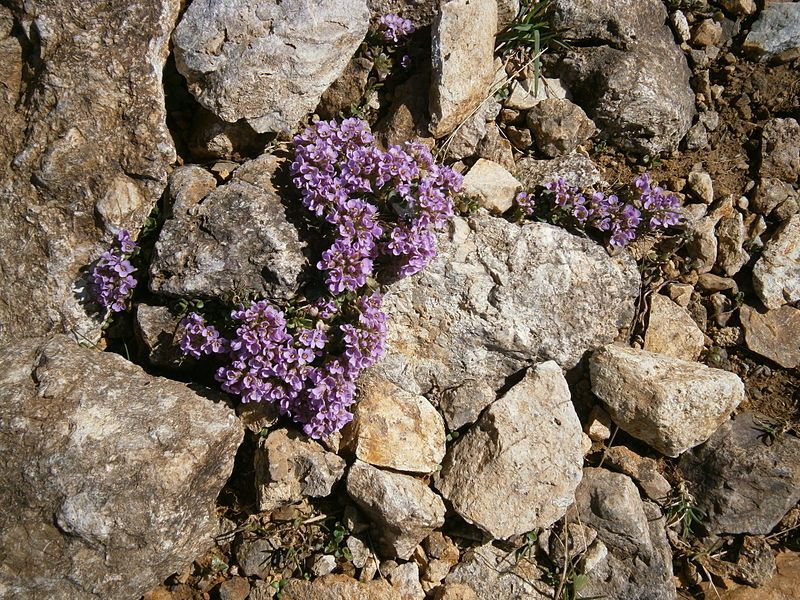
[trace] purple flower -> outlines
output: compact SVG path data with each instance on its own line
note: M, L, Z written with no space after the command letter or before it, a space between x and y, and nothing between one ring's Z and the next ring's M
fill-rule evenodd
M397 43L414 32L415 28L410 20L401 17L395 14L388 14L380 17L378 31L386 42Z
M220 336L219 332L214 326L206 325L203 318L199 315L195 313L190 313L181 322L184 332L180 341L179 346L183 352L197 359L204 355L208 355L216 353L222 353L226 351L228 342Z
M535 199L532 195L524 191L522 191L517 194L515 198L515 202L521 211L527 216L532 215L535 211Z
M138 282L132 275L136 270L127 258L138 250L138 246L131 238L129 232L122 230L115 236L114 248L103 253L94 266L90 275L90 293L100 306L115 312L120 312L126 310L128 301L132 294Z

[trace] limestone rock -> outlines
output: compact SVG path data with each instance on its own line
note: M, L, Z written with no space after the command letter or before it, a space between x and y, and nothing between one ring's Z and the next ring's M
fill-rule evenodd
M776 119L767 122L762 131L760 174L762 178L773 178L788 182L797 182L800 177L800 124L793 118Z
M764 9L758 19L752 26L744 42L743 48L763 58L800 48L800 5L792 2L771 2Z
M718 241L718 248L717 265L727 276L734 276L749 261L750 256L743 248L747 234L742 214L735 210L731 216L722 218L718 224L716 230Z
M334 453L325 451L321 445L299 433L283 429L271 431L265 439L261 439L254 459L255 481L260 511L269 511L299 501L305 496L324 497L329 495L333 486L344 474L345 461Z
M674 457L708 439L745 397L743 383L735 374L667 356L615 345L609 345L595 352L589 361L593 393L602 400L614 421L629 434L645 442L663 454Z
M459 583L451 583L436 588L433 598L435 600L479 600L478 596L472 588L467 585Z
M706 204L712 204L714 200L714 195L713 182L711 177L707 172L701 171L692 171L688 177L688 187L694 197Z
M488 544L469 549L445 580L445 588L457 584L465 585L473 590L479 600L548 600L554 597L554 590L542 581L544 574L533 561L523 560L517 561L516 553L507 551ZM463 598L456 596L457 600L468 600L472 597L468 593Z
M588 573L588 582L581 592L588 597L597 596L625 600L675 600L677 596L672 573L672 557L665 531L665 522L659 507L641 500L635 485L627 476L595 468L586 468L576 494L575 513L571 519L593 528L608 551L607 556Z
M664 476L659 472L656 460L640 456L624 446L611 446L605 450L605 465L632 478L642 489L649 498L657 502L662 502L668 497L671 490L671 486Z
M449 158L459 160L471 157L475 155L481 142L488 133L488 126L497 116L501 109L501 105L492 99L484 102L454 130L445 147Z
M373 537L384 552L408 560L417 545L429 534L444 523L445 508L441 498L420 481L410 476L384 471L358 460L350 467L346 481L346 488L349 495L367 515L373 523Z
M268 140L268 135L256 133L250 125L243 119L233 123L229 123L221 119L208 110L198 109L192 122L192 132L188 140L189 148L194 156L203 159L217 159L238 160L248 156L260 154Z
M367 376L358 382L358 402L354 410L353 422L343 430L342 446L354 452L357 458L372 465L408 472L431 473L439 466L445 454L445 425L441 416L425 397L407 392L385 379L372 379Z
M705 342L705 336L696 324L687 310L666 297L659 294L652 294L650 302L650 314L644 342L644 349L650 352L662 354L686 360L697 360L702 352Z
M306 262L298 232L288 219L275 183L275 175L282 163L276 156L266 154L245 164L234 172L232 181L213 190L213 176L193 165L176 169L170 177L170 195L173 199L172 218L165 223L156 243L150 270L150 288L154 293L195 298L216 298L233 293L249 292L280 300L290 298L298 288L300 276Z
M618 328L628 323L639 288L639 275L632 259L625 255L610 257L599 245L542 222L519 225L486 215L479 214L469 219L454 218L449 232L439 237L439 254L419 276L402 280L389 289L384 298L384 309L393 316L389 325L386 355L373 371L411 393L425 395L435 390L441 405L471 407L462 424L474 421L482 408L491 403L506 377L535 362L554 360L567 369L575 365L586 351L607 343L617 336ZM604 281L604 286L587 286L589 281Z
M0 587L17 599L39 597L56 600L125 599L138 597L173 573L182 570L211 545L218 526L214 502L230 474L243 432L233 412L221 402L214 403L180 383L152 376L120 356L79 347L64 335L21 341L3 351L0 360L4 366L0 379L0 449L4 458L0 480L7 508L0 514L0 552L4 557L0 572Z
M431 131L436 138L443 137L451 132L472 113L475 108L488 97L495 73L493 64L495 37L497 30L497 0L442 0L440 11L432 26L432 53L433 69L430 98Z
M392 585L402 596L404 600L425 600L425 593L419 580L419 566L414 562L408 562L394 568L387 577Z
M173 314L168 307L147 305L142 303L137 305L135 309L135 333L140 346L146 355L150 364L155 366L175 369L179 369L194 362L191 358L184 355L179 346L180 340L183 334L183 329L180 324L181 317Z
M568 182L581 188L590 188L601 182L602 178L599 168L587 155L576 152L561 156L549 160L539 160L529 157L523 157L517 164L517 177L526 187L531 188L538 186L543 186L559 177L563 177Z
M426 90L430 83L430 72L427 70L413 75L405 82L397 86L392 104L389 109L387 116L376 124L374 131L376 138L385 147L395 144L399 145L412 140L421 141L430 145L434 143L429 130L427 95L420 90Z
M418 29L423 27L430 26L438 11L440 2L437 0L366 0L374 21L376 21L380 16L388 14L398 14L405 18L409 19Z
M292 579L281 589L281 600L405 600L402 595L384 580L375 580L365 583L360 582L345 575L327 575L310 582L298 579Z
M480 198L482 206L495 213L502 214L512 207L515 196L522 188L522 184L502 166L489 160L479 159L473 166L464 178L463 187L463 193L474 195Z
M761 256L753 268L753 283L757 294L766 307L770 309L775 309L787 303L797 302L800 298L800 214L796 214L778 228L774 235L767 243Z
M179 0L116 0L90 6L80 0L47 1L12 2L0 7L0 157L0 264L4 282L0 294L0 340L40 336L51 331L72 332L77 340L97 342L104 316L89 302L87 266L109 247L112 236L118 229L128 229L134 238L165 188L167 169L177 156L167 127L162 74L169 50L169 35L178 16Z
M765 428L774 423L767 417L747 412L723 424L706 443L681 457L679 467L699 505L708 515L704 525L713 533L732 533L768 534L788 511L800 500L800 440L790 434L779 435L770 443L765 434Z
M665 24L667 11L659 0L555 0L553 24L567 42L591 42L591 47L576 47L566 55L560 66L559 75L573 95L573 100L583 108L599 129L603 137L610 139L622 149L639 153L654 153L675 149L692 124L695 97L689 83L690 73L684 54L675 43L671 32ZM599 41L608 45L595 46Z
M580 423L572 405L568 386L559 366L551 361L532 368L524 379L491 405L478 422L452 446L435 481L436 487L464 519L478 526L495 538L506 538L538 528L547 527L564 515L574 499L574 491L580 481L583 458Z
M365 92L369 76L373 66L373 62L367 58L359 57L351 60L343 72L323 94L316 112L321 118L326 119L338 118L340 112L345 111L358 104Z
M245 118L256 132L279 131L287 132L316 107L323 93L342 73L367 32L369 15L365 0L346 0L305 2L292 0L266 4L252 0L234 0L222 3L211 0L196 0L186 9L173 36L177 68L187 81L189 89L200 104L229 123Z
M772 360L787 369L792 369L800 366L800 309L785 305L762 314L744 304L740 309L740 320L744 329L747 347L754 352Z
M582 143L592 136L596 129L594 124L580 107L565 99L552 98L539 101L527 114L527 123L537 147L543 154L551 158L569 153Z

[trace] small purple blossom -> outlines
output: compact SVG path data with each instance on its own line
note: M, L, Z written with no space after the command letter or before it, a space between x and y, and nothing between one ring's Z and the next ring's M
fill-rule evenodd
M535 210L535 200L534 196L524 191L520 191L515 198L515 203L526 217L534 214Z
M195 313L190 313L181 322L184 332L179 344L182 351L186 354L198 359L205 355L224 352L228 341L221 337L219 331L213 326L207 325L202 317Z
M378 31L386 42L397 43L412 34L416 29L411 21L403 18L395 14L388 14L380 17Z
M113 312L120 312L126 310L128 302L138 282L132 275L136 270L129 260L131 254L138 250L138 246L131 238L129 232L122 230L115 237L114 245L112 249L103 253L94 266L90 278L90 291L95 300L104 308L109 309Z

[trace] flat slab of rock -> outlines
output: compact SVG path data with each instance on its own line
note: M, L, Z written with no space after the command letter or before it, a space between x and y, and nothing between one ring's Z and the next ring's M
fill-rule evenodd
M743 305L740 310L739 317L745 333L745 340L749 349L773 361L786 368L791 369L800 366L800 309L786 305L762 314L749 306Z
M384 580L375 580L365 583L360 582L344 575L327 575L311 582L292 578L281 590L281 600L406 600L403 595Z
M600 129L602 137L609 138L619 147L636 153L655 153L676 148L693 123L695 97L689 82L691 74L684 54L676 44L672 33L665 23L667 15L664 5L658 0L554 0L554 25L568 42L589 43L592 47L574 47L560 64L559 75L576 101ZM607 45L597 46L598 41Z
M298 288L300 276L306 262L298 232L288 219L273 179L282 162L277 157L266 154L245 164L234 172L232 180L216 189L212 174L196 166L177 168L170 177L169 191L173 202L173 217L165 223L156 243L150 270L150 289L155 293L173 296L206 299L247 292L283 301L292 296Z
M596 128L594 124L580 107L566 99L550 98L539 102L527 113L526 122L532 134L536 146L544 155L552 158L558 156L568 154L594 134Z
M256 132L289 131L317 106L323 93L342 73L368 31L369 13L365 0L345 0L305 2L299 0L265 3L254 0L234 0L220 3L214 0L197 0L189 5L173 35L177 69L186 79L190 91L201 105L229 123L245 118Z
M260 440L254 459L255 481L260 511L269 511L302 500L305 496L324 497L330 495L333 485L343 476L346 464L344 460L335 454L327 451L318 443L297 432L283 429L271 431L267 437Z
M790 433L782 434L771 440L765 431L775 423L767 417L746 412L726 423L704 444L685 454L680 460L679 467L699 505L708 514L704 525L713 533L748 533L757 535L770 533L780 520L800 499L800 440Z
M372 465L408 472L430 473L437 469L445 454L446 433L444 421L441 416L424 396L412 394L384 379L371 379L367 377L358 381L358 402L355 407L353 422L342 431L342 446L353 452L357 458Z
M665 296L658 294L651 295L649 319L644 341L644 349L650 352L662 354L685 360L696 360L700 355L704 347L705 337L687 310Z
M183 384L151 376L119 355L82 348L63 335L47 339L20 341L0 353L0 450L4 458L0 474L0 489L7 505L0 515L0 552L4 557L0 575L5 589L20 598L44 597L55 600L122 599L137 598L173 573L182 570L212 545L217 526L215 499L229 476L243 432L233 412L222 403L200 396Z
M577 152L569 153L549 160L541 160L526 156L520 159L517 164L516 176L529 188L534 188L538 186L543 186L561 177L571 184L583 188L593 187L602 181L601 171L588 156Z
M361 461L357 460L349 469L346 481L347 492L373 523L373 537L386 554L408 560L417 545L434 530L444 524L445 507L440 497L421 481L413 477L379 469Z
M800 298L800 212L791 217L788 221L781 225L774 235L767 243L761 256L753 268L753 283L758 296L767 308L775 309L787 303L797 302Z
M436 487L466 521L476 525L496 539L503 539L539 528L546 528L563 516L574 499L574 491L580 481L583 462L582 429L572 404L569 389L560 367L551 361L531 368L524 379L491 405L472 428L452 446L435 481Z
M433 66L430 95L430 108L431 116L430 129L435 138L440 138L450 133L463 121L489 96L494 77L494 47L497 28L497 0L440 0L440 11L432 25L432 62Z
M729 372L710 368L700 363L681 360L664 355L615 345L609 345L595 352L590 359L591 389L602 401L615 423L626 432L668 456L674 457L707 440L745 398L744 385L737 375Z
M179 345L183 332L183 327L180 325L182 318L174 313L166 306L153 306L141 303L135 306L135 334L141 350L145 353L151 365L168 368L179 369L196 363L192 358L184 355Z
M592 241L569 234L564 229L541 223L519 225L483 214L467 219L455 218L448 233L439 236L439 254L421 274L394 284L384 297L384 308L390 315L387 352L374 372L412 393L425 395L434 390L451 429L474 421L482 409L494 400L506 377L535 362L554 360L564 368L572 368L586 351L614 340L620 327L628 324L639 289L639 272L629 256L609 257L605 250ZM603 286L590 285L602 280Z
M765 58L784 52L800 48L800 5L792 2L771 2L764 9L756 22L752 25L744 43L743 48Z
M597 537L608 549L608 555L588 573L588 582L582 593L589 597L597 596L622 600L675 600L677 596L672 569L672 556L665 530L665 521L660 509L654 504L642 501L636 487L628 476L596 468L587 468L576 493L575 514L570 513L569 519L574 522L579 518L582 525L592 527L597 533Z
M0 296L0 340L39 336L53 331L74 332L76 339L98 341L105 314L98 314L99 308L88 302L88 272L82 270L107 250L115 232L124 227L135 237L165 188L168 168L177 156L167 127L162 74L169 50L169 37L178 15L180 0L136 0L92 5L89 11L84 0L36 1L0 7L0 72L3 76L0 94L0 233L0 272L4 273ZM36 57L36 68L27 61L32 52Z

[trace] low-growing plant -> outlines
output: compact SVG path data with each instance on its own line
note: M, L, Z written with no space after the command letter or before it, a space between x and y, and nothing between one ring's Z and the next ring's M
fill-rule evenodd
M538 195L531 191L520 192L516 197L516 215L518 219L533 218L559 225L583 230L590 228L607 236L609 245L621 249L645 231L658 232L680 223L680 204L676 196L667 192L660 187L653 185L648 174L644 173L635 179L632 187L623 189L611 194L590 190L584 191L560 178L548 183Z
M138 282L132 274L137 271L130 261L139 250L139 246L132 239L129 232L121 229L116 235L111 249L103 253L95 263L91 271L90 278L91 285L90 290L92 297L102 308L115 312L121 312L125 310Z
M366 122L353 118L338 122L319 121L294 138L295 157L290 168L303 205L316 216L320 234L331 243L315 265L324 281L324 292L312 292L313 286L280 308L260 299L232 310L230 321L213 323L199 313L190 313L183 321L185 332L180 345L185 353L194 357L217 356L223 363L215 373L224 390L241 398L242 402L269 402L302 426L305 434L318 439L336 432L353 418L350 409L355 400L355 382L361 371L373 365L384 352L387 329L380 291L381 284L420 272L436 254L435 230L441 229L453 214L453 195L460 189L462 177L447 167L436 164L427 146L411 142L383 151L377 147Z
M664 513L666 517L666 527L672 527L679 524L680 530L679 534L681 539L685 539L694 533L693 528L703 523L706 519L706 514L700 507L696 505L694 498L682 482L672 493L664 507Z

